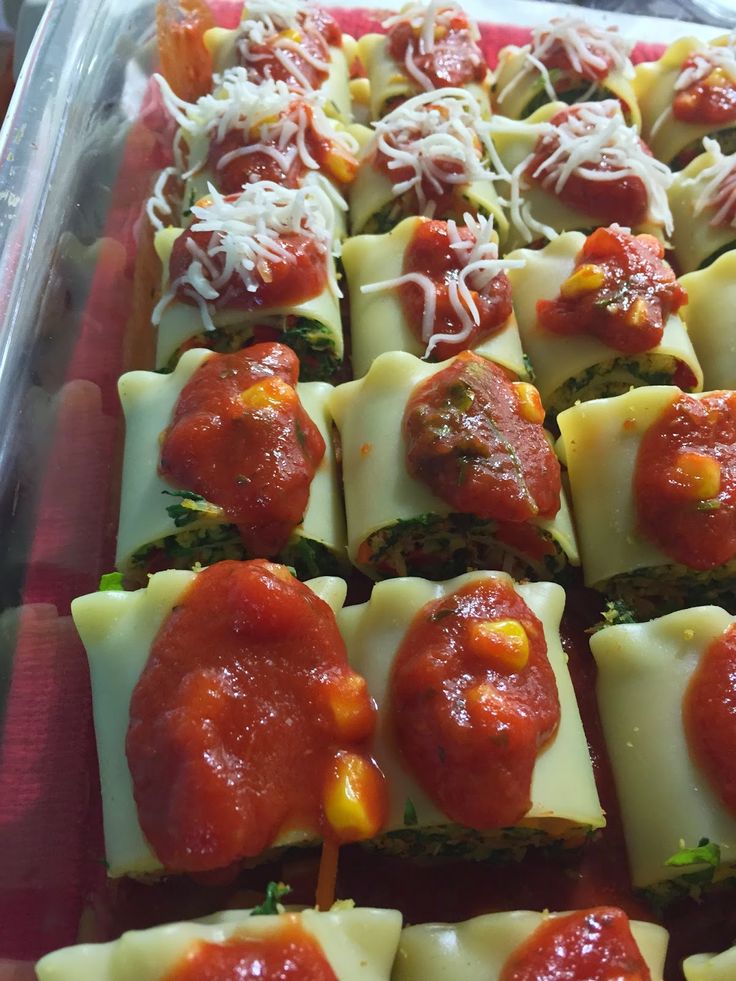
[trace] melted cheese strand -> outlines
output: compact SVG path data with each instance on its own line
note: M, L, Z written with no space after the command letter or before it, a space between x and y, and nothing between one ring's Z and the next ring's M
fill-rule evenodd
M694 212L697 217L707 208L715 210L715 214L708 223L714 227L727 223L736 228L736 154L724 155L718 141L707 137L703 141L704 149L713 156L715 162L700 172L697 177L687 179L687 183L705 182L694 202ZM726 222L727 216L732 213L730 221Z
M396 197L412 189L416 192L420 209L427 207L427 197L421 184L426 180L435 192L440 193L449 185L461 185L477 180L497 180L500 173L493 173L481 162L485 156L497 162L501 173L505 173L491 140L489 123L482 118L480 106L471 94L461 88L448 88L420 94L406 101L382 119L373 124L376 130L372 146L389 158L388 170L407 169L411 172L409 177L394 183L392 194ZM447 163L454 169L448 170Z
M555 126L550 134L557 144L550 154L538 165L531 176L539 181L544 188L558 195L573 174L585 179L602 183L627 177L637 177L642 181L647 191L650 219L664 228L666 235L672 232L672 218L666 192L673 179L670 169L645 151L635 129L626 125L619 103L613 99L600 102L578 104L562 123ZM511 209L512 222L526 240L530 242L541 227L535 222L530 222L531 212L521 200L521 192L529 186L524 180L527 168L536 155L535 150L514 169L510 186L511 199L507 204ZM610 169L600 170L597 165L604 161Z
M153 191L146 204L146 213L152 226L157 230L161 230L165 225L158 215L171 216L172 209L165 195L165 189L170 177L177 175L177 167L170 166L163 169L156 180Z
M294 256L281 241L282 236L299 234L311 237L325 255L326 263L334 241L334 210L328 197L319 185L290 190L272 182L260 182L246 186L234 201L224 197L209 183L208 188L211 203L206 206L195 205L192 209L195 219L191 229L194 233L211 233L206 251L193 241L186 242L193 260L186 272L173 283L154 311L152 321L157 326L163 312L182 286L185 292L203 311L203 305L216 300L234 275L239 276L247 293L256 293L260 283L268 281L269 262L295 262ZM341 296L330 262L329 286L337 296ZM203 317L207 329L214 329L209 307ZM203 274L206 268L209 278Z
M463 326L459 333L432 334L436 315L436 286L428 275L416 272L404 274L392 279L360 286L362 294L395 289L410 282L418 286L424 291L424 303L422 317L422 338L427 344L423 357L428 358L438 343L445 341L463 342L469 338L473 328L480 324L480 314L474 294L483 294L497 276L506 270L524 266L525 260L499 259L497 245L493 238L493 219L464 213L465 228L472 234L469 239L460 238L455 221L447 221L447 229L451 247L456 254L460 267L459 271L448 280L448 297L455 313Z

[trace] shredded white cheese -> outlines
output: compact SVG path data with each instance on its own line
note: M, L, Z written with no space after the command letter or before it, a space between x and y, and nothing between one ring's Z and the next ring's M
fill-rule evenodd
M455 221L447 221L447 228L450 245L457 257L459 270L447 280L449 301L463 327L459 333L433 334L436 311L436 286L428 275L416 272L404 274L392 279L360 286L362 294L394 289L412 282L425 292L422 319L422 338L427 344L423 357L428 358L439 343L446 342L464 343L470 337L473 327L479 325L481 317L475 297L488 291L493 280L507 269L520 268L525 264L524 260L500 259L493 231L493 220L482 216L474 217L467 212L463 219L470 237L461 237Z
M311 129L321 138L340 145L351 154L358 153L358 144L354 137L335 128L323 111L321 97L314 92L299 94L293 92L285 82L267 79L258 84L251 81L244 67L236 67L214 77L214 92L201 97L194 103L188 103L177 96L163 77L155 74L166 108L180 126L174 142L175 161L182 179L186 180L203 168L207 160L210 142L220 142L231 132L242 133L243 146L223 155L217 165L220 170L236 157L257 153L264 153L273 157L286 173L298 155L306 169L318 170L319 166L307 148L307 133ZM200 148L196 157L191 156L194 147Z
M191 231L210 234L206 251L190 238L186 245L193 259L185 273L172 282L153 312L152 321L157 326L165 309L180 289L199 306L205 329L215 329L209 304L217 300L234 275L239 276L247 293L256 293L261 283L270 282L270 263L275 262L295 262L294 256L282 241L282 237L298 234L312 237L324 254L329 272L329 283L336 296L340 295L329 258L335 238L334 209L323 189L316 184L293 190L270 182L259 182L245 187L234 201L221 195L212 185L208 185L210 203L191 208L195 218Z
M177 168L170 166L161 171L154 186L153 192L146 204L146 213L152 226L159 231L165 226L160 215L167 217L171 215L172 210L165 194L166 185L171 177L178 174Z
M702 185L694 203L694 212L697 217L706 209L716 211L709 223L713 227L728 224L736 228L736 154L724 155L718 141L707 137L703 141L704 150L712 155L713 163L704 169L694 178L686 178L686 183Z
M420 211L428 215L433 203L428 201L423 185L426 181L435 193L440 194L450 185L461 185L477 180L497 180L504 169L492 144L489 122L483 119L479 104L468 91L457 88L447 88L418 95L408 100L373 125L376 131L372 146L368 151L377 150L389 158L388 171L409 169L410 174L393 184L393 196L399 196L413 189L417 196ZM489 159L499 171L494 174L483 161Z
M692 60L693 64L681 69L674 83L674 92L681 92L706 79L715 69L720 68L736 83L736 36L732 32L728 37L728 43L722 46L714 45L700 51L695 52L688 60ZM674 117L672 104L668 103L653 124L651 130L651 137L654 138L666 122Z
M431 0L430 4L414 3L409 5L400 12L383 20L381 25L388 30L399 25L406 24L410 26L416 37L416 41L409 39L405 56L405 66L407 73L425 92L434 89L433 81L415 63L415 54L423 55L433 53L436 43L448 29L452 21L459 16L466 16L460 6L446 0ZM467 57L470 64L476 66L482 63L484 57L476 44L469 49ZM477 27L469 22L470 32L473 39L477 36Z
M643 182L648 196L649 220L663 227L666 235L672 232L672 218L667 197L667 190L673 179L670 169L650 155L643 146L635 129L626 125L619 103L613 99L601 102L581 103L571 109L562 123L555 126L543 139L548 141L550 152L531 174L531 180L537 180L547 191L558 195L572 175L603 184L629 177L637 177ZM532 241L536 234L543 234L546 238L556 237L554 230L535 221L527 201L523 201L523 193L530 185L527 171L536 154L536 149L515 167L509 182L511 221L526 242Z
M294 54L321 72L328 73L330 64L306 51L300 42L306 31L319 35L319 31L310 23L311 3L295 0L250 0L245 6L237 33L236 46L243 64L253 80L270 77L269 65L263 73L259 66L270 59L270 54L251 51L253 46L270 46L273 55L297 83L290 88L305 92L312 90L312 86L295 59Z
M580 101L584 101L595 90L601 72L617 71L627 78L633 77L635 71L629 58L634 43L622 37L615 26L604 28L591 24L578 17L571 16L552 19L549 24L536 27L533 31L531 43L519 49L524 55L525 66L497 95L501 101L529 74L536 70L541 75L547 95L553 101L558 98L545 61L555 49L562 47L574 72L584 78L591 80L592 84Z

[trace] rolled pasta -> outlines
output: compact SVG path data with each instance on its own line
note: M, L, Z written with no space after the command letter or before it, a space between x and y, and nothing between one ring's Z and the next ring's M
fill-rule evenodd
M498 306L492 306L499 293L496 277L506 277L507 262L498 259L498 250L493 240L491 220L467 221L453 230L452 235L459 243L461 233L468 248L455 247L448 237L448 224L416 216L404 219L390 232L383 235L361 235L348 239L343 245L342 260L347 278L351 317L352 365L356 377L364 376L377 356L394 349L439 361L448 354L435 346L439 334L455 349L469 348L503 366L519 378L527 375L514 313L509 296L507 315L500 324L493 324ZM474 291L475 310L480 324L478 299L483 310L483 297L490 297L483 321L488 336L476 336L467 300L458 295L450 296L446 285L445 266L456 266L461 273L469 266L468 286ZM483 278L480 285L473 278L473 271ZM452 341L451 335L466 338L461 342ZM419 260L433 263L432 269ZM413 253L418 244L421 251Z
M439 584L409 577L375 584L369 602L341 609L337 620L346 643L352 666L366 678L371 694L380 708L375 744L376 759L388 779L390 798L387 832L374 843L378 848L403 856L450 854L479 860L493 852L504 851L521 856L527 848L561 841L570 845L581 844L589 832L604 825L583 728L560 639L559 626L565 600L563 588L551 583L515 583L505 573L475 572ZM535 760L531 786L531 807L512 827L477 830L452 821L434 801L398 749L391 727L390 705L391 679L400 649L421 610L457 595L463 590L490 585L512 589L542 623L549 662L553 670L560 706L560 721L556 733Z
M119 392L126 420L126 435L116 565L131 581L145 581L145 571L161 567L190 568L196 563L208 564L226 558L244 558L248 554L237 529L220 509L203 500L191 502L191 510L181 509L187 502L186 489L173 487L159 472L161 450L160 435L168 429L182 391L197 371L213 354L204 350L186 351L171 375L140 371L123 375L119 382ZM307 413L321 433L326 449L311 484L308 507L280 557L307 578L324 571L335 571L342 567L345 543L344 520L331 434L332 421L326 405L333 386L318 382L298 384L297 393Z
M505 963L543 926L567 917L569 913L511 911L483 915L455 924L432 923L409 926L402 930L394 977L395 981L501 981ZM662 981L668 938L667 931L655 924L633 920L628 923L635 942L650 971L652 981Z
M340 981L363 979L367 981L389 981L401 926L401 915L398 911L366 908L341 909L323 912L309 909L256 916L249 910L229 910L197 921L173 923L144 930L129 931L115 941L97 944L84 944L59 950L42 958L36 969L40 981L164 981L191 957L208 948L220 949L242 944L243 950L265 943L271 948L279 944L282 931L286 930L286 940L306 941L310 949L313 944Z
M495 521L455 512L454 508L408 472L402 418L414 388L454 363L450 361L430 366L403 352L389 352L378 357L364 378L336 387L329 404L340 434L343 458L343 473L348 529L348 553L351 560L370 576L421 574L440 579L475 568L502 568L522 575L529 571L542 578L554 577L578 561L575 537L563 491L555 517L505 523L506 531L530 536L526 543L509 538L504 542Z
M682 968L686 981L730 981L736 971L736 947L732 947L722 952L715 954L696 954L685 959Z
M636 241L615 226L610 230L601 229L587 238L580 232L564 233L540 250L522 249L509 254L508 259L523 259L524 265L509 271L522 343L533 368L535 381L547 411L553 416L577 402L622 394L634 386L680 383L688 391L702 389L703 373L683 320L676 310L663 318L658 344L655 333L636 339L634 326L625 319L630 309L632 319L639 311L631 306L638 289L633 285L623 310L616 291L624 291L628 274L637 282L636 272L613 266L604 274L603 266L595 264L598 257L619 255L618 250L636 257ZM563 299L567 301L570 319L575 315L576 303L586 302L594 295L593 310L607 300L621 310L621 321L612 320L611 327L621 324L621 334L612 335L610 342L591 331L592 318L582 321L584 329L563 333L550 330L540 318L540 307ZM653 274L643 275L647 285L640 292L642 303L653 304ZM605 231L607 237L596 250L598 256L578 258L588 242L600 240ZM672 271L662 262L662 268L672 279L671 287L676 288ZM656 265L647 254L644 261L652 271Z
M683 276L680 281L688 296L688 301L682 312L694 347L703 370L704 386L708 389L736 389L736 340L732 312L736 303L736 251L729 251L706 268Z
M526 118L547 103L561 100L568 104L612 98L619 101L628 124L640 129L640 113L632 85L634 70L630 57L632 43L621 36L615 26L601 28L578 17L554 17L549 23L533 28L531 42L521 47L507 46L500 51L493 84L494 111L513 119Z
M725 152L733 151L734 125L736 121L736 54L731 36L725 35L707 44L693 37L681 38L670 45L658 61L639 64L636 69L634 88L641 109L643 137L656 157L674 170L680 170L699 154L702 137L711 136L718 140Z
M716 795L704 773L695 761L683 723L683 698L707 648L735 621L725 610L710 605L678 611L645 623L622 624L602 629L591 637L591 647L598 669L597 695L607 748L613 768L634 886L649 890L662 902L733 874L736 857L736 820ZM720 854L701 858L698 847L704 838L720 847Z

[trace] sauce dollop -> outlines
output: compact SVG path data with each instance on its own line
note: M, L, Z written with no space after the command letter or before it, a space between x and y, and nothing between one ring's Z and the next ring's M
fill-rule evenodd
M262 43L252 39L242 42L240 48L243 65L248 69L251 80L257 82L267 78L283 81L296 90L317 89L328 76L330 65L329 46L339 47L342 42L342 33L336 20L323 8L309 5L298 13L298 29L286 29L269 36L267 32Z
M676 562L697 570L712 569L736 557L736 392L712 392L699 399L679 394L643 436L638 452L634 475L634 493L639 532Z
M283 916L284 922L274 930L256 937L245 937L221 943L197 942L182 961L166 974L164 981L249 981L254 978L274 981L338 981L317 940L303 929L296 918L287 914Z
M544 413L536 391L530 384L512 382L501 367L470 352L463 352L454 361L419 384L411 394L403 418L407 468L410 474L426 483L432 491L458 511L501 521L523 522L535 517L552 518L560 508L560 466L542 427Z
M419 224L405 253L402 274L416 273L427 277L431 280L435 295L435 307L432 335L463 334L464 326L451 299L451 286L457 284L463 261L460 251L451 243L446 222L429 220ZM501 272L480 291L473 289L472 276L467 283L478 312L479 323L473 323L469 333L459 341L445 340L439 341L432 350L432 360L445 360L495 334L505 325L512 312L511 287L507 274ZM406 321L418 340L426 342L422 329L426 299L424 289L416 283L409 282L399 286L400 297ZM472 231L466 227L457 226L457 235L461 241L472 242ZM467 302L461 301L467 311Z
M471 82L482 82L488 70L484 57L473 37L467 17L458 10L445 23L435 26L432 50L425 50L420 33L406 20L394 24L388 31L388 53L416 82L418 72L430 82L432 88L459 87ZM415 71L406 69L407 64L413 64Z
M318 295L325 287L327 280L327 259L322 243L312 236L299 233L280 235L277 249L271 249L268 259L260 258L256 267L257 287L255 291L247 289L243 279L236 267L229 275L225 276L226 260L222 247L220 234L186 229L175 240L169 261L169 278L173 285L185 275L194 261L199 261L203 278L216 290L216 296L208 301L214 310L237 310L250 311L295 305ZM201 294L197 293L186 282L180 282L175 291L176 298L182 302L195 306L201 303ZM227 195L226 200L236 200L238 194Z
M736 625L732 625L704 651L687 688L683 702L683 720L690 753L696 764L706 775L711 787L732 815L736 817L736 718Z
M160 2L156 8L156 25L157 43L162 74L176 95L191 103L211 91L213 70L212 58L204 42L204 33L215 26L215 20L211 9L206 0L177 0L177 2Z
M695 80L675 93L672 108L674 117L679 121L700 126L705 125L719 126L736 121L736 79L728 72L709 59L707 51L697 53L686 60L681 67L681 75L689 72L694 74Z
M628 918L622 910L614 907L599 907L549 919L538 927L517 950L513 952L504 965L499 981L651 981L651 974L631 932Z
M617 222L627 226L639 225L646 220L649 207L648 193L644 181L636 175L613 176L620 166L609 160L604 150L594 159L582 161L567 177L558 189L556 176L542 172L540 177L534 177L535 172L556 153L561 144L559 134L554 130L539 137L531 160L526 170L527 177L534 183L538 183L548 192L569 206L595 219L597 224L609 224ZM581 106L574 105L559 111L550 121L551 127L559 127L571 117L580 117ZM651 153L643 142L639 141L646 153ZM601 176L586 175L583 171L596 173Z
M687 301L687 293L678 283L672 269L664 259L664 246L651 235L634 235L614 224L607 228L599 228L589 235L575 261L573 272L562 285L560 294L555 300L540 300L537 304L538 325L544 330L564 336L589 333L610 347L627 354L638 354L657 346L661 342L667 318Z
M258 560L249 562L222 561L200 572L164 621L152 645L149 657L131 698L126 750L141 828L159 860L170 871L195 872L221 868L268 849L284 833L295 830L348 842L375 834L384 821L386 802L382 775L366 752L375 724L375 709L363 678L351 670L332 609L284 567ZM362 824L333 820L334 770L350 760L354 800L360 801Z
M311 483L325 452L325 443L320 431L304 409L295 388L300 366L294 351L278 343L262 343L231 354L213 354L199 366L181 392L162 443L159 472L174 487L192 491L223 510L227 519L237 526L246 549L252 556L271 557L277 555L302 519L308 503Z
M423 789L451 820L479 830L512 826L529 810L532 773L539 750L553 737L559 723L560 712L555 677L549 662L542 624L507 581L489 580L467 585L451 595L425 605L414 620L395 659L390 682L390 721L401 756Z

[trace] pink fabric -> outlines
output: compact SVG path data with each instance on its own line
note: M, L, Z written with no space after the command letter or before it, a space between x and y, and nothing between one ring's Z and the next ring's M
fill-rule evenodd
M86 658L68 613L73 597L96 589L101 574L113 568L122 429L116 391L117 376L129 365L127 325L130 316L136 253L136 229L153 171L163 163L161 142L143 122L131 132L106 227L107 240L98 263L66 384L57 397L54 439L42 484L35 537L27 573L22 608L3 615L15 636L12 683L8 699L0 767L0 956L28 960L77 940L80 917L104 882L99 791ZM506 25L481 25L482 47L492 65L501 46L528 40L529 30ZM342 29L355 35L381 28L369 11L336 10ZM241 4L224 0L211 2L223 27L236 24ZM0 963L0 981L17 981L32 976L23 965ZM661 45L636 46L636 60L659 57ZM149 118L158 111L154 99L145 111Z

